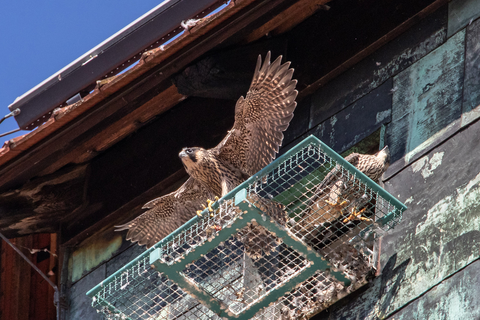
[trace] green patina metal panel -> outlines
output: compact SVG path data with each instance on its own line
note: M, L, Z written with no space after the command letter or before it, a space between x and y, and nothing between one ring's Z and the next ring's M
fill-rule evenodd
M458 31L466 26L472 22L470 21L477 19L480 15L480 2L477 0L454 0L449 3L448 12L448 37L454 34Z
M336 114L329 119L320 124L310 131L314 135L327 144L333 149L338 152L343 152L365 138L384 124L391 121L391 114L392 98L390 94L392 87L392 80L390 79L368 94Z
M479 301L480 293L480 260L471 264L451 277L447 279L418 299L388 318L390 320L422 320L426 319L431 320L476 320L480 319L480 305Z
M403 155L416 147L450 123L461 116L462 108L462 96L464 69L464 52L465 32L461 31L451 38L444 44L399 74L394 79L394 90L392 108L392 123L387 126L387 143L390 147L392 155L392 161L396 161Z
M465 61L465 80L464 85L463 108L463 113L468 112L480 105L480 41L479 43L480 35L480 19L478 19L469 26L467 27ZM476 1L479 5L479 13L480 11L480 1Z
M382 238L381 251L382 275L375 279L371 287L355 299L329 309L329 313L320 315L316 319L381 319L391 315L426 295L437 286L457 273L480 257L480 167L480 121L477 121L428 153L385 182L385 188L410 207L404 214L402 222ZM459 287L458 291L450 293L452 300L443 307L431 305L432 313L441 319L459 319L454 317L455 307L472 305L472 301L478 301L478 291L464 292ZM427 316L428 310L426 302L418 302L419 314ZM409 318L406 314L403 319L430 319L422 316ZM463 305L458 299L464 299ZM397 319L394 315L391 319ZM441 317L443 311L445 316Z

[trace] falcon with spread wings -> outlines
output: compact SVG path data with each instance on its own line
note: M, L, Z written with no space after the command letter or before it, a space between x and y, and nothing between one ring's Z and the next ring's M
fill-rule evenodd
M143 208L150 209L130 222L116 227L116 231L128 230L127 239L142 245L151 246L191 219L207 200L223 196L249 177L270 163L275 157L283 140L283 133L290 124L296 104L295 100L298 93L295 89L297 81L292 79L293 71L289 62L281 64L282 55L271 64L269 51L263 63L259 55L252 82L245 98L240 96L235 107L235 121L233 127L216 147L207 150L199 147L184 148L179 155L189 176L188 180L176 191L148 202Z

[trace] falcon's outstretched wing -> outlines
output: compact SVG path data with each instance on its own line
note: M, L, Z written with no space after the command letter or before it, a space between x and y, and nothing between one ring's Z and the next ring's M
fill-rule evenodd
M299 91L295 90L297 81L292 79L293 69L289 68L290 62L281 64L282 55L278 57L274 62L270 64L271 52L268 53L262 66L261 56L259 56L251 85L246 97L240 97L236 104L234 126L220 144L214 149L217 153L219 159L223 162L241 170L243 174L250 176L269 164L275 157L283 140L283 133L287 128L293 116L293 112L296 106L295 99Z
M207 198L213 198L214 195L205 188L198 182L190 177L179 189L174 192L152 200L144 205L142 209L150 209L130 222L117 226L115 231L129 230L125 239L150 247L181 226L195 215L197 210L202 209L201 204L206 203Z

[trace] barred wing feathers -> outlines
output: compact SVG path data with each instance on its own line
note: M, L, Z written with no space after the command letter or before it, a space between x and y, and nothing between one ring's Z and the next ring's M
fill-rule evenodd
M143 206L143 209L150 209L133 220L123 225L116 226L116 231L128 230L126 239L134 242L138 242L139 245L146 245L150 247L162 239L181 226L193 217L197 210L201 209L201 204L206 203L207 198L213 198L213 194L192 178L189 178L179 189L171 193L150 201Z
M298 93L295 89L298 80L292 80L293 70L288 62L281 64L282 55L278 57L274 62L270 64L270 51L266 56L263 66L261 56L259 56L251 85L246 97L240 97L236 104L235 111L235 122L233 128L216 148L219 159L235 168L240 169L242 173L250 176L269 164L275 157L283 140L283 132L287 129L292 118L296 104L295 99Z

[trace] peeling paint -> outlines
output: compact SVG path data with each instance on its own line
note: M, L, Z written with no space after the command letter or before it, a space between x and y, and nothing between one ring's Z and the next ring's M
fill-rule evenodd
M331 126L333 127L336 123L338 121L335 115L334 115L330 118Z
M428 156L426 156L420 159L414 163L411 166L414 173L419 172L420 170L420 172L424 179L425 179L433 174L433 171L441 165L444 154L444 152L438 152L434 154L430 160Z
M391 109L387 109L389 110L382 111L377 113L376 116L376 124L383 123L381 122L391 116Z
M361 315L361 319L382 319L415 300L461 269L479 258L480 252L472 249L480 244L480 178L480 172L474 178L460 186L454 188L444 197L425 209L425 218L420 220L416 226L412 226L413 221L409 221L408 210L402 224L390 232L401 234L401 236L387 237L382 240L382 244L391 249L382 252L382 261L388 261L382 271L382 277L376 278L372 287L357 299L358 303L350 304L345 307L335 311L331 318L356 320L355 316ZM395 269L403 265L404 271L393 272L388 270L390 261L396 254ZM423 209L418 207L409 214L420 217L423 213ZM392 257L390 252L397 252ZM414 202L412 194L410 202ZM439 160L439 154L434 162ZM449 308L458 305L454 303ZM428 191L421 195L426 196Z
M461 123L461 127L464 127L470 124L480 118L480 106L477 106L477 107L467 112L465 112L462 114Z
M405 320L418 319L441 320L455 320L459 319L466 320L478 320L480 315L480 310L477 298L480 292L478 285L480 278L479 268L480 266L480 261L476 261L463 270L459 272L452 277L447 279L418 299L401 310L392 317L391 320Z
M409 197L409 198L405 200L404 204L406 205L413 202L414 200L413 196Z

